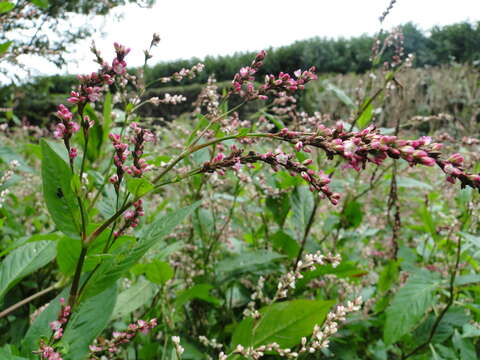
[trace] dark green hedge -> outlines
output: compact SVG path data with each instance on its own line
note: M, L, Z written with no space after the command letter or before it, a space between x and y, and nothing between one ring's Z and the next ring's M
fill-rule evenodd
M348 39L342 38L338 39L314 38L296 42L290 45L272 49L267 49L269 53L262 69L262 73L277 73L281 71L291 72L297 69L316 66L319 73L362 73L372 68L369 59L374 38L366 35ZM480 22L474 23L464 22L431 29L429 33L422 32L418 27L410 23L403 26L406 53L415 53L416 57L415 65L421 67L429 65L435 66L452 62L480 64ZM195 58L156 64L146 69L146 79L147 83L171 74L182 68L188 68L201 61L206 65L205 71L193 80L186 79L178 87L172 88L172 84L163 84L156 81L147 94L153 96L167 92L184 94L190 103L200 92L200 84L204 84L210 74L215 74L218 81L227 83L240 68L249 64L255 55L254 51L215 57L209 56L202 60ZM0 88L0 104L7 104L14 100L16 104L15 113L18 118L26 117L31 123L38 124L46 121L58 102L57 94L67 94L76 82L75 76L52 76L35 78L30 83L19 86L9 86ZM183 110L191 110L185 104L161 111L150 106L145 109L145 115L161 116L167 119L176 115Z

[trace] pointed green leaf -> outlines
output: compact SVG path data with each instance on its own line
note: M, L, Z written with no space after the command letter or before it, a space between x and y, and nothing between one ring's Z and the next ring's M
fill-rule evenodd
M406 283L395 295L391 305L386 309L386 319L384 331L384 342L387 344L392 344L396 342L416 327L425 315L429 307L433 305L434 301L433 293L440 283L438 275L423 270L414 274L408 279Z
M22 246L11 252L0 264L0 301L10 288L11 288L24 277L32 273L38 269L44 266L55 258L56 252L56 244L52 241L36 241Z
M117 290L116 286L112 286L101 293L81 303L77 311L73 312L72 316L64 333L62 340L66 345L68 350L68 355L64 358L67 360L83 360L86 356L88 352L88 347L93 341L105 328L108 324L113 310L115 306Z
M255 348L262 345L266 345L275 342L279 344L281 348L290 348L300 343L302 337L311 335L315 325L321 326L326 318L327 314L334 302L330 301L308 300L294 300L274 304L263 308L259 311L262 315L258 321L251 318L244 319L235 329L232 339L232 348L235 348L239 344L245 347L251 346Z
M78 238L80 233L79 218L79 209L77 200L71 188L71 180L72 174L69 166L45 140L41 140L42 154L42 177L44 197L50 214L57 227L68 236L74 238Z
M12 10L15 6L15 4L6 1L2 1L1 3L0 1L0 14L8 12ZM0 53L1 55L1 50Z

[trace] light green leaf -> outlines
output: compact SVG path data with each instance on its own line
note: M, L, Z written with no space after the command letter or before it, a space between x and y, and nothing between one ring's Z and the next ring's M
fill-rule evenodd
M8 291L8 290L24 277L44 266L54 259L56 254L56 244L52 241L37 241L35 242L29 243L11 252L0 264L0 301Z
M29 1L38 7L45 9L48 8L49 4L49 1L47 0L31 0Z
M9 47L11 46L13 42L11 41L7 41L7 42L0 44L0 56L1 56L8 51ZM1 2L0 4L1 6Z
M2 1L1 3L0 1L0 14L8 12L12 10L15 6L15 4L6 1ZM1 49L0 51L0 55L2 53ZM1 46L0 44L0 50L1 48L2 44Z
M420 189L431 190L433 189L431 185L424 182L419 181L415 179L406 177L398 177L397 180L397 184L399 187L410 188L416 188Z
M111 128L112 118L112 94L109 92L107 92L103 103L103 143L104 143L108 140L108 136L110 132Z
M327 314L334 302L330 301L308 300L294 300L274 304L260 309L261 316L259 320L255 320L251 318L246 318L236 327L232 337L232 348L234 348L239 344L245 347L251 346L255 348L259 346L277 342L281 348L290 348L300 343L302 337L311 335L315 325L322 326Z
M50 214L57 227L68 236L74 238L78 238L80 233L79 216L79 209L77 200L71 188L71 181L72 173L68 165L45 140L41 140L42 154L42 177L44 197Z
M140 178L128 177L127 180L127 188L134 197L139 197L144 195L150 191L153 190L154 186L146 179L144 178Z
M342 90L334 85L330 83L325 81L323 84L326 90L331 91L338 97L340 101L341 101L351 109L354 110L356 107L354 101Z
M147 303L152 299L155 293L155 285L149 282L142 278L140 278L136 283L126 290L122 292L118 295L112 317L114 319L120 318L125 316L140 308Z
M423 318L429 307L433 305L434 301L433 293L438 286L440 282L437 275L424 270L413 274L406 283L395 295L391 305L386 309L386 319L384 331L384 342L391 345L401 339L401 337L410 332L415 326L419 324L421 319Z
M168 263L163 261L156 260L145 265L145 274L148 280L152 282L160 285L164 284L173 277L174 273L173 269L172 269Z
M455 330L454 335L452 339L453 344L456 350L460 353L460 357L459 358L463 360L477 360L478 358L476 352L475 347L470 339L466 338L462 338L457 330Z
M362 129L366 128L370 123L373 117L373 104L371 103L365 108L363 108L363 110L361 114L356 123L359 128Z

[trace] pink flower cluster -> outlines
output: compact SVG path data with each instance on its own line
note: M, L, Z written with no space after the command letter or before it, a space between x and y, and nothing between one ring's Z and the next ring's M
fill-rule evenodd
M103 64L100 70L89 75L79 75L78 78L80 82L78 88L70 93L70 97L66 100L71 104L76 105L82 120L82 125L86 132L93 124L87 116L83 117L83 108L89 102L93 103L99 100L101 96L103 86L114 84L115 77L122 77L126 72L126 62L123 60L130 50L121 45L114 43L116 54L111 66L107 63ZM58 107L56 115L62 121L56 125L54 132L54 137L64 140L71 159L77 157L77 149L74 148L70 149L69 140L73 134L79 130L80 126L77 122L73 121L73 115L67 107L62 104Z
M112 339L108 340L104 339L97 339L93 345L90 345L90 350L89 359L92 360L104 359L105 357L110 358L114 357L116 353L118 353L120 345L128 343L139 333L147 334L149 331L157 326L157 320L154 318L149 321L139 320L134 323L130 324L126 330L121 332L113 332Z
M364 167L369 162L379 165L387 158L402 159L408 162L411 166L418 165L432 166L437 165L447 174L447 180L451 182L460 181L462 186L469 186L480 189L480 176L476 174L470 174L465 172L462 167L464 160L460 154L455 154L442 161L440 149L444 146L440 143L434 143L430 137L424 136L414 140L407 140L399 139L395 136L381 135L374 126L370 126L363 130L356 132L346 131L340 122L333 129L320 125L314 134L291 131L285 128L271 136L294 144L296 150L310 151L309 146L320 148L324 150L330 159L335 155L341 156L348 161L348 165L358 171Z
M53 332L52 337L54 341L58 341L63 337L63 333L64 327L68 321L71 314L71 309L70 305L65 305L65 298L60 298L61 308L57 320L50 322L49 326ZM54 347L47 345L43 339L40 344L39 350L34 352L40 355L41 359L50 360L62 360L62 356L59 352L55 351Z
M130 227L134 228L138 226L139 222L141 216L144 216L143 203L141 199L138 200L132 203L134 208L135 209L127 210L124 214L125 223L120 230L114 232L114 238L118 238L120 236Z
M54 133L54 137L59 139L63 139L67 141L71 138L71 136L75 133L80 130L80 125L76 122L71 119L73 119L73 115L65 105L61 104L58 106L58 110L55 115L62 121L57 124Z
M71 309L70 305L65 305L65 299L61 297L60 301L61 305L61 309L57 320L50 322L50 327L54 333L53 334L53 338L56 340L60 339L63 335L63 327L68 321L68 319L71 313Z
M113 158L114 164L117 170L116 174L112 175L109 180L114 186L118 194L120 184L123 178L123 176L127 167L125 163L129 154L128 144L121 142L121 138L119 134L114 134L112 133L108 135L111 141L115 150L115 154Z
M318 79L315 73L316 69L315 67L312 67L308 70L304 71L298 70L294 72L295 78L287 73L280 72L280 73L276 79L274 75L267 75L265 78L265 82L260 88L260 92L265 94L272 91L277 93L281 92L285 92L291 94L299 90L303 90L306 83L313 80Z
M145 160L141 158L144 150L144 146L146 142L153 142L155 138L153 134L149 130L141 128L135 121L130 126L134 133L134 136L131 137L131 142L135 147L132 153L133 161L133 165L128 168L126 172L135 177L141 177L145 171L152 169L152 166L147 164Z
M317 70L313 67L306 71L296 70L293 77L287 73L280 72L277 78L271 74L265 76L264 84L257 90L254 85L255 79L255 75L263 65L263 61L267 53L262 50L256 57L250 66L241 68L237 74L235 74L232 84L233 89L232 93L239 95L247 100L259 99L267 101L269 92L278 95L292 94L298 90L303 90L306 83L317 79L315 72Z
M260 95L258 91L256 91L254 86L255 76L254 76L257 72L263 65L263 61L267 53L263 50L258 53L250 66L245 67L241 68L237 74L235 74L232 83L233 88L232 92L239 95L244 98L253 100L258 98L264 100L268 99L265 95Z
M130 142L134 145L134 149L132 153L133 163L131 166L126 165L125 163L130 153L128 144L122 143L120 135L116 134L110 134L109 137L115 149L114 163L118 172L110 177L110 182L116 187L117 193L125 172L135 177L141 177L143 173L153 168L142 158L145 143L154 141L154 135L149 130L141 128L137 123L133 122L130 126L134 133L130 140Z
M294 156L280 151L275 153L269 152L261 154L251 151L246 155L243 155L243 150L232 146L232 152L227 156L221 152L210 161L204 163L200 172L203 173L210 173L217 172L220 176L224 174L225 169L230 168L238 172L242 163L252 167L253 163L262 162L269 164L275 172L282 168L288 171L293 176L301 176L310 186L311 191L318 191L328 198L332 204L336 205L340 198L340 194L332 192L329 187L330 178L321 171L317 172L309 167L312 163L312 159L308 159L301 163L294 160Z
M35 352L40 355L41 359L50 360L63 360L63 359L60 353L55 351L53 347L45 345L42 341L40 348L41 349Z

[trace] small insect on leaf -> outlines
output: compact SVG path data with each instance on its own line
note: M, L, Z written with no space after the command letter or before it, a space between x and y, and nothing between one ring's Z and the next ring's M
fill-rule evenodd
M58 198L63 198L64 196L63 192L61 188L57 188L56 195Z

